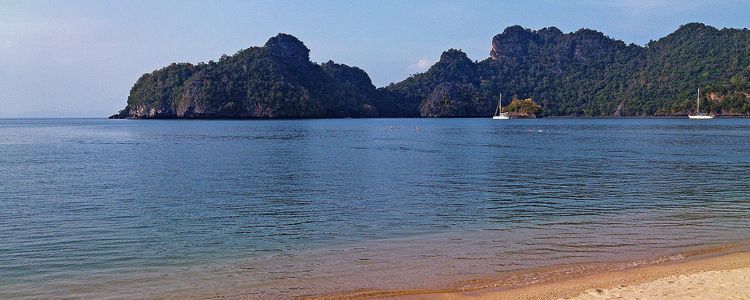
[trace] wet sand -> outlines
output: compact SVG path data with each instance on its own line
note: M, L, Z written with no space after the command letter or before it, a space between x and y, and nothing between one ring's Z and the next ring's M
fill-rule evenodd
M614 298L631 299L636 295L648 295L647 299L658 298L673 299L693 296L697 298L722 299L713 296L720 289L723 296L741 295L747 289L750 272L750 240L732 243L700 247L670 255L636 260L632 259L615 262L579 263L575 264L548 266L501 273L494 276L465 280L457 278L450 284L424 282L424 286L434 286L435 288L400 289L397 284L392 284L393 289L366 288L358 278L345 279L338 276L330 276L314 278L282 279L274 283L288 285L289 281L302 280L307 286L306 290L323 290L331 286L349 286L348 290L330 293L305 293L298 295L283 292L273 295L258 292L265 289L260 285L231 284L233 280L221 281L210 280L200 283L191 280L193 287L180 291L169 292L164 290L147 293L143 298L198 299L412 299L606 299ZM419 274L420 269L413 272L393 266L384 272L393 276L393 282L410 277L430 278L430 274ZM369 277L366 266L360 276ZM320 282L328 280L333 285L327 286ZM370 276L379 272L370 268ZM244 282L247 278L239 275L239 281Z
M556 278L548 278L538 283L531 283L518 287L501 286L464 291L406 291L374 292L348 295L343 298L392 299L542 299L673 299L679 298L714 299L750 299L750 252L745 249L740 250L736 249L712 249L693 252L685 259L635 267L624 270L573 276L560 276ZM340 298L334 296L326 299Z

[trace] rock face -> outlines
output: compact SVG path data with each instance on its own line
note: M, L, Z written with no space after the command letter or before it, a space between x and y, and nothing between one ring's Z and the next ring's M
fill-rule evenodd
M480 79L477 64L469 59L465 53L456 49L449 49L442 54L439 61L432 66L427 72L415 75L397 84L388 86L381 93L384 99L392 101L379 105L385 107L397 105L400 109L397 116L406 117L427 117L492 116L492 108L485 112L484 103L492 102L479 93L477 87L480 83ZM459 105L441 108L440 103L447 105ZM442 101L446 96L449 101Z
M477 90L473 85L457 83L446 82L438 84L425 100L420 104L420 115L423 117L480 117L492 114L493 104L479 94Z
M529 48L534 45L542 42L541 36L518 25L514 25L505 29L501 34L497 35L492 39L490 57L492 60L515 59L523 59L529 52Z
M264 46L271 56L296 60L300 63L305 63L309 61L309 54L310 50L300 41L294 36L283 33L269 39Z

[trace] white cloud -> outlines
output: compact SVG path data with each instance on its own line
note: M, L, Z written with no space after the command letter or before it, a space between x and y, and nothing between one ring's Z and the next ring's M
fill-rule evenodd
M415 63L408 66L408 69L412 71L422 72L425 71L429 68L431 64L431 60L426 58L421 58Z

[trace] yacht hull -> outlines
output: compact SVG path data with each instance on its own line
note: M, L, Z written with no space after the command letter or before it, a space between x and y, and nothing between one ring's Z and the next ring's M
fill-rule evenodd
M688 115L689 119L713 119L714 117L715 116L707 115Z

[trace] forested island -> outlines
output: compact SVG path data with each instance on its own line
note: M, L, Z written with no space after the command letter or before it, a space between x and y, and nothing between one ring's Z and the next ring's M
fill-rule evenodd
M746 29L718 29L698 23L689 23L665 37L641 46L612 39L600 32L588 29L565 33L554 27L532 30L517 26L510 26L492 39L490 56L482 61L471 61L463 51L449 48L427 71L381 88L375 88L365 70L331 61L319 64L310 61L308 48L293 35L279 34L260 47L252 47L207 63L176 63L144 75L132 87L125 109L109 118L303 118L384 117L488 117L492 115L501 92L508 99L535 99L503 102L518 113L537 116L670 116L685 115L694 110L696 91L700 86L704 100L700 110L726 116L750 115L750 31Z

